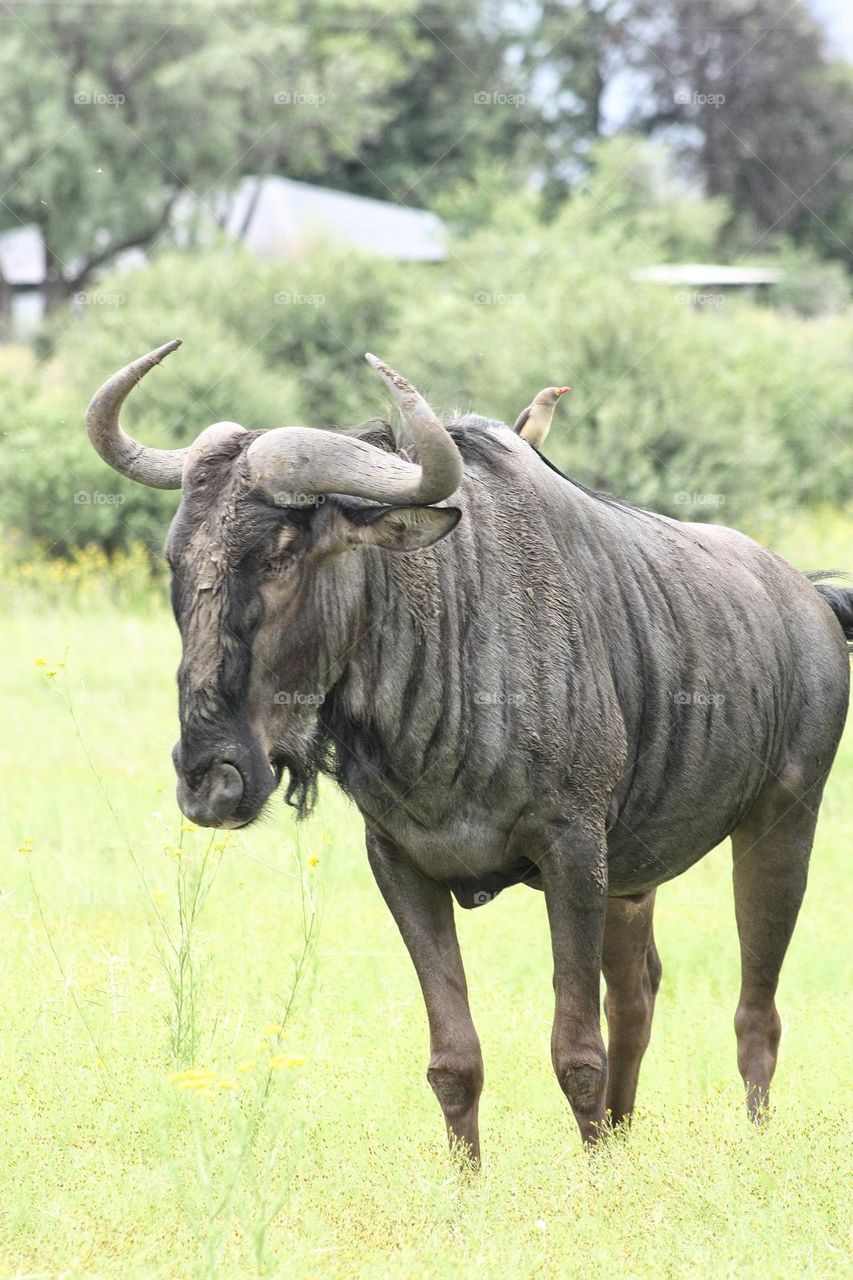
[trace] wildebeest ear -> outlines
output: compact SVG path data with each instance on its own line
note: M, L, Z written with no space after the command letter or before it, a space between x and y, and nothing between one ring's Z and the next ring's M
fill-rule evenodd
M431 546L451 532L462 518L460 509L452 507L410 506L398 507L366 508L355 513L341 514L343 527L337 530L347 547L371 546L394 551L407 551Z

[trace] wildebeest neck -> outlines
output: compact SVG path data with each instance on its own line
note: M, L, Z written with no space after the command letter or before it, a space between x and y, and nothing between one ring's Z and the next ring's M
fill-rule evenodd
M576 697L577 674L591 666L589 648L599 643L597 628L581 626L588 606L566 556L566 540L556 540L548 484L560 484L564 524L569 525L572 500L593 501L552 476L525 444L520 457L506 456L501 436L475 427L459 438L468 465L464 490L454 498L465 514L454 535L431 550L398 557L371 557L365 581L365 629L323 711L331 765L340 782L375 821L387 813L425 828L436 828L452 813L462 814L486 805L496 826L511 827L530 804L531 794L556 796L573 770L579 780L599 767L587 750L598 718L599 735L614 738L613 760L620 759L621 729L606 660L594 667L592 696Z

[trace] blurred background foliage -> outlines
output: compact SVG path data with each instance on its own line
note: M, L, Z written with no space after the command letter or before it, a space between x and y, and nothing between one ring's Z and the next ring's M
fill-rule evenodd
M560 406L546 451L557 464L587 483L684 518L756 524L803 508L849 502L853 456L853 320L849 223L853 86L850 65L829 54L822 29L805 4L730 0L551 0L520 6L489 0L435 0L413 5L211 1L179 11L151 0L131 25L121 4L95 17L92 5L46 3L28 7L0 46L0 102L12 139L0 161L0 229L35 222L42 231L51 279L50 311L31 348L0 346L0 522L20 549L35 541L43 554L70 558L92 543L110 554L143 544L156 553L176 497L121 482L91 452L81 422L88 397L115 367L174 336L186 344L130 398L125 425L151 444L183 445L212 420L238 419L247 427L349 425L389 410L361 355L372 349L406 372L443 413L473 410L511 422L541 385L569 382L574 394ZM184 191L226 186L248 173L275 173L437 211L450 229L449 257L436 264L396 263L319 242L286 263L264 263L230 241L183 244L168 234L169 214ZM683 261L774 265L785 280L764 299L722 292L710 299L632 279L643 265ZM293 82L324 97L323 110L275 116L272 89ZM123 113L74 110L75 93L122 94ZM129 245L146 249L147 265L119 271L114 262ZM85 285L90 302L72 311L64 300Z

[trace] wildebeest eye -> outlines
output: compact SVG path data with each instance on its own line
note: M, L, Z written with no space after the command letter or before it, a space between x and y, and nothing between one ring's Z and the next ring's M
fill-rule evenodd
M275 558L277 559L261 560L257 567L257 575L261 580L265 581L273 579L281 574L286 567L287 562L285 558Z
M284 525L279 529L273 542L258 548L256 562L258 575L265 580L277 576L283 572L293 560L300 543L300 531L291 525Z

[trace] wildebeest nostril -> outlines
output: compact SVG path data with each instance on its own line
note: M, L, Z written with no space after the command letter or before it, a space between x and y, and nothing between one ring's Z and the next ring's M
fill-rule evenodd
M242 776L235 766L225 761L220 761L213 766L208 776L208 805L215 817L220 820L230 816L240 801L244 788Z
M190 782L178 766L178 800L180 808L187 818L203 826L221 826L232 818L243 797L244 781L240 771L230 762L220 760L214 762L197 782Z

